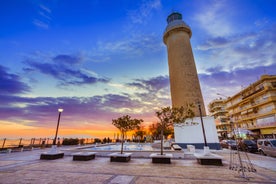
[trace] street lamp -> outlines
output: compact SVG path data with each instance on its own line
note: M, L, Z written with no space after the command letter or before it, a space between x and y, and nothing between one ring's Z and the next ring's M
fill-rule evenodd
M202 128L204 138L204 142L206 148L207 146L207 144L205 132L203 121L201 107L201 105L199 101L197 103L199 110L201 122Z
M58 109L59 114L58 119L56 130L55 136L53 141L53 145L56 145L56 142L58 131L60 120L61 114L63 111L63 109L61 108Z

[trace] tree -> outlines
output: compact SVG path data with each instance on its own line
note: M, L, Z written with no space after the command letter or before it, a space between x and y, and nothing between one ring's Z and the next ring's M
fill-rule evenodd
M112 124L117 128L118 128L122 135L121 146L121 154L123 154L123 145L125 136L127 132L132 130L137 129L141 126L139 125L144 121L141 119L130 119L132 118L128 115L124 115L126 116L120 117L117 119L112 119Z
M149 127L149 132L154 140L159 139L160 139L161 134L162 124L159 122L158 122L151 124ZM172 126L164 126L163 133L163 135L166 139L170 134L171 136L174 132L174 131Z
M138 139L138 142L142 141L143 142L144 141L144 137L146 134L145 128L142 126L139 127L135 130L133 135L134 137L134 141L137 141Z
M168 106L169 107L164 107L162 108L158 111L156 111L156 116L159 118L161 126L161 155L163 155L163 142L164 130L166 127L170 127L174 125L172 124L177 124L184 123L187 118L193 118L195 115L194 110L193 112L194 104L188 104L184 107L185 106L178 107L174 107L172 108Z

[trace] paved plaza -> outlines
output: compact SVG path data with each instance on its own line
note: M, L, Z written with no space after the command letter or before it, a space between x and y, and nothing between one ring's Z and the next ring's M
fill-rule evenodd
M9 153L0 153L0 184L38 183L73 184L91 183L108 184L141 184L164 183L168 184L183 183L192 183L196 184L201 183L224 183L228 184L247 183L276 183L276 158L269 157L256 154L248 154L250 159L257 170L255 173L250 172L245 174L249 179L241 178L238 171L229 170L229 162L230 154L229 150L217 150L212 152L223 157L223 166L199 165L193 154L186 152L188 150L173 152L174 157L171 164L153 164L149 158L150 152L134 152L130 162L124 163L110 162L107 152L98 152L95 159L87 161L73 161L72 156L69 152L65 152L64 158L55 160L40 160L40 153L50 150L48 149ZM199 153L201 150L197 150Z

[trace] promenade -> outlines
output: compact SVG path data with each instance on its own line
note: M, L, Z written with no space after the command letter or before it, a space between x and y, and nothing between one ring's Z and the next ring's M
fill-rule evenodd
M229 170L229 159L230 157L229 150L217 150L212 152L223 157L223 166L213 166L199 165L193 155L186 150L182 151L174 152L174 157L171 164L153 164L148 156L150 152L134 152L130 162L124 163L110 162L109 158L105 152L99 152L94 160L86 161L73 161L71 155L66 153L64 158L55 160L39 160L41 152L49 151L49 148L45 149L39 149L31 151L9 153L0 153L0 184L40 183L47 184L53 183L58 184L66 184L75 183L80 184L84 183L115 184L144 184L163 183L170 184L183 183L187 184L192 183L196 184L201 183L223 183L227 184L248 183L276 183L276 158L263 156L256 154L248 154L257 172L253 173L246 173L248 180L240 177L238 171ZM197 150L198 153L203 150Z

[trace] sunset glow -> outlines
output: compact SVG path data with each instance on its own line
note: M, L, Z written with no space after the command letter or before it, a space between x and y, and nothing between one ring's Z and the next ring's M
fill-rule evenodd
M218 93L228 96L234 95L242 88L257 80L263 74L275 75L276 63L275 59L276 41L275 33L276 29L276 15L275 11L276 1L272 0L263 1L259 0L224 0L220 1L212 0L175 1L165 0L134 1L130 0L118 0L114 1L104 0L98 1L94 0L70 1L60 0L54 1L9 0L1 2L0 10L0 114L0 138L39 137L53 137L57 125L59 108L65 109L61 114L58 137L112 138L118 131L112 124L112 120L127 114L134 118L143 119L145 127L158 121L154 113L158 108L171 105L170 88L167 58L167 51L162 39L168 15L174 10L182 13L184 21L191 27L192 33L191 41L205 106L212 100L219 97Z

